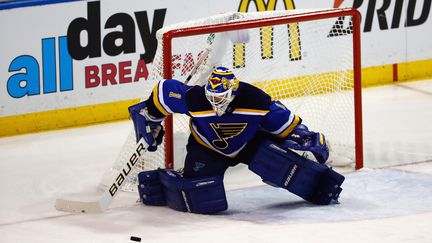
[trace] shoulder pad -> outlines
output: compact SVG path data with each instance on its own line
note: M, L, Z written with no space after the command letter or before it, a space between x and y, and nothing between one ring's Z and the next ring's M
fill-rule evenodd
M240 82L238 95L234 98L232 106L235 108L245 108L249 109L268 110L270 109L271 101L271 97L266 93L262 90L250 84L244 82Z
M208 101L205 95L205 92L204 87L200 86L194 86L188 90L185 94L185 99L187 107L190 112L195 112L200 111L211 110L213 109L211 105Z

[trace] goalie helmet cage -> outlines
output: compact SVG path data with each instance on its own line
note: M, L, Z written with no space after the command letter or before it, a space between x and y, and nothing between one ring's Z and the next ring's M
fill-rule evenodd
M157 33L158 45L153 64L153 69L144 92L144 99L148 97L156 81L166 79L187 80L189 74L198 66L188 85L201 85L205 83L212 68L219 65L231 68L239 79L252 84L264 90L275 100L280 100L287 107L301 117L310 130L324 133L330 144L334 162L355 164L356 169L363 168L360 39L360 13L354 9L305 10L273 11L247 13L227 13L180 23L162 28ZM167 117L164 123L166 134L163 143L155 153L148 153L137 163L136 171L154 169L159 167L180 168L184 158L186 141L189 134L189 124L185 115L174 114ZM112 169L120 169L123 152L134 148L135 139L133 130ZM132 182L123 184L123 190L136 190L136 176L132 175ZM201 65L197 65L200 57L205 58ZM214 39L209 40L213 34Z

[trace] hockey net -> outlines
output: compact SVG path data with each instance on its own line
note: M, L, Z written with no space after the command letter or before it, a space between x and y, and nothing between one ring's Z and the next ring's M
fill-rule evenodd
M239 80L253 84L266 92L275 100L279 100L303 119L303 123L311 130L323 132L331 145L331 159L334 165L347 165L357 168L362 168L361 107L359 13L354 9L330 9L328 10L302 10L247 13L227 13L165 27L157 32L158 46L154 61L151 82L147 82L144 98L148 97L156 81L171 78L184 81L195 67L200 57L205 55L203 63L198 66L196 73L188 83L190 85L201 85L205 83L213 66L225 66L231 68ZM165 167L172 168L182 168L187 140L189 134L188 117L177 114L165 120L166 137L157 152L144 154L129 179L123 186L123 190L136 190L136 175L139 171ZM132 130L112 170L121 169L122 162L127 159L122 157L126 150L133 150L135 146L135 136Z

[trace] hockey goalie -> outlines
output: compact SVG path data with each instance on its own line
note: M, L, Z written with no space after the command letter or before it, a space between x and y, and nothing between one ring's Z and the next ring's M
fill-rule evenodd
M167 206L178 211L207 214L219 212L228 208L223 181L224 174L227 169L240 163L247 164L251 171L261 177L264 182L273 186L283 188L314 204L326 205L338 200L344 178L325 164L330 154L324 135L318 132L310 131L301 118L292 112L279 101L273 100L263 91L247 83L238 80L232 70L225 67L215 67L204 86L190 86L176 80L162 80L154 88L148 99L130 107L129 112L133 121L137 140L143 138L149 146L147 151L155 151L162 140L164 132L161 123L166 116L175 113L185 114L190 117L190 134L186 148L187 152L182 172L166 169L160 169L141 172L138 176L140 198L145 205ZM312 157L303 157L299 151L312 153Z

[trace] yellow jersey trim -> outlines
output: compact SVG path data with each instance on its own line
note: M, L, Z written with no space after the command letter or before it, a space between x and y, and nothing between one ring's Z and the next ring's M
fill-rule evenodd
M300 117L296 115L295 116L295 117L292 123L282 132L278 135L276 135L280 138L284 138L290 134L298 124L300 121Z
M265 114L269 112L269 110L263 110L253 109L241 108L237 108L233 111L236 112L245 112L252 113Z
M215 114L215 111L213 110L208 110L204 111L190 112L189 113L193 116L206 115L211 114Z
M170 114L168 111L166 111L160 103L159 98L159 88L160 82L158 82L157 86L156 84L153 90L153 102L157 108L162 114L166 116Z

